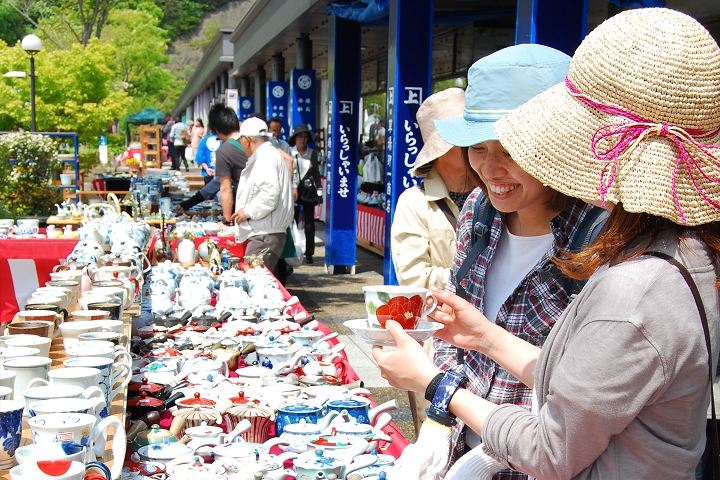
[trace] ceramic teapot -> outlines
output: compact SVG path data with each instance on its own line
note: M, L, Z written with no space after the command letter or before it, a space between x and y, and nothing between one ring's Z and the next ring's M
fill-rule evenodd
M325 430L330 426L332 421L341 414L336 411L330 411L323 417L318 420L317 423L309 423L303 418L298 423L286 424L280 437L285 439L289 445L280 448L290 451L294 451L300 453L307 451L309 448L309 442L320 437ZM345 421L342 417L340 421Z
M314 480L327 479L329 475L333 474L340 479L344 479L351 473L358 470L363 469L377 462L378 457L371 455L365 456L357 461L353 460L364 452L366 447L364 443L351 446L347 449L350 450L340 456L335 456L337 452L330 449L324 450L319 448L301 454L293 462L296 472L296 478L300 480Z
M393 399L370 409L370 401L364 397L356 396L347 396L344 398L331 400L327 402L326 407L328 410L347 411L348 414L356 419L357 423L366 424L374 424L376 418L380 413L388 411L397 410L399 407L397 400Z

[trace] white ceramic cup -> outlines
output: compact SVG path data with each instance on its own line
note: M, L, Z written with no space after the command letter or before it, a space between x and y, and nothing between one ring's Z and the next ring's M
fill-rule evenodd
M0 451L0 469L7 469L15 465L15 451L20 445L23 424L22 417L23 403L18 401L10 400L0 400L0 423L4 426L0 431L0 443L3 447Z
M12 400L11 396L13 392L11 387L6 387L0 386L0 400Z
M128 342L127 336L123 334L112 331L108 332L99 332L83 333L78 336L78 341L86 343L98 342L111 343L116 346L126 347Z
M43 444L40 445L32 444L20 447L16 450L15 457L18 464L21 465L39 460L67 460L83 462L86 454L84 447L73 453L66 453L61 443Z
M0 219L0 227L4 227L6 228L13 227L14 225L14 220L12 219Z
M42 287L38 287L35 291L35 293L42 294L46 294L52 296L59 296L61 295L65 297L65 304L69 306L73 298L73 293L71 289L66 287L52 286L44 286Z
M71 312L71 316L73 319L73 321L95 321L104 320L109 318L110 312L102 310L79 310Z
M88 310L88 305L94 303L103 303L112 302L117 297L106 295L101 295L97 293L91 294L88 292L84 292L78 300L79 305L85 310Z
M42 378L31 379L28 383L27 388L31 388L37 385L67 385L80 387L84 390L93 386L98 386L101 378L101 373L98 369L86 367L81 368L57 368L48 372L49 381Z
M39 415L58 413L80 413L94 415L99 421L108 416L104 395L99 397L85 398L69 398L37 401L28 409L29 419Z
M1 369L1 361L0 363L0 386L9 388L13 389L16 373L13 371ZM8 399L14 399L14 391L10 395Z
M41 303L44 304L50 304L60 308L65 308L64 305L65 301L64 297L52 295L42 294L33 294L28 298L27 303L28 305Z
M104 392L107 405L111 405L116 395L124 390L130 382L132 376L131 357L127 352L118 352L123 361L116 361L103 357L87 357L68 359L63 362L66 369L97 369L102 373L98 384ZM111 388L119 382L122 382L115 389Z
M393 319L399 321L405 329L414 329L419 321L434 310L437 305L437 298L425 288L408 286L400 286L380 285L378 286L365 286L363 289L369 324L376 327L384 326L386 320ZM426 306L425 300L428 295L434 299L431 307Z
M125 431L121 422L116 416L109 416L97 424L95 415L69 413L59 413L53 414L39 415L28 420L32 435L33 442L37 444L54 443L60 441L69 440L87 447L85 462L95 461L94 444L96 439L106 436L109 428L114 427L114 435L112 447L113 462L112 473L112 478L120 478L125 455L126 441Z
M33 385L22 392L25 399L26 411L28 415L31 415L30 411L36 403L49 400L56 400L68 398L75 399L94 399L98 398L104 401L105 397L104 393L99 386L92 386L84 389L81 387L73 385L50 385L43 381L33 379L27 384Z
M76 321L72 322L67 322L60 325L60 330L62 334L64 347L67 350L73 347L79 342L78 338L79 334L84 333L96 332L103 331L102 326L94 321Z
M35 356L49 357L49 353L51 344L51 339L34 335L12 335L3 341L9 348L22 347L28 347L38 349L39 353Z
M10 480L83 480L87 471L92 468L96 468L100 465L99 462L93 462L86 464L81 461L75 461L68 459L42 460L37 459L26 462L13 468L9 472Z
M23 357L39 356L40 351L38 348L30 347L12 347L8 347L0 348L0 363L5 360L10 358Z
M13 385L13 392L14 400L21 401L24 405L25 401L22 393L26 388L31 379L38 378L47 379L50 366L52 362L51 358L32 356L30 357L20 357L12 358L2 361L2 365L4 369L15 373Z

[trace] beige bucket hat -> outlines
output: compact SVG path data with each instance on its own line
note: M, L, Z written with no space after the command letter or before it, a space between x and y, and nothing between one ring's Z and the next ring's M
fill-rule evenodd
M424 144L417 156L413 166L412 175L417 176L425 176L428 170L422 168L449 151L453 146L442 139L436 129L434 121L462 116L465 105L465 93L463 89L452 87L434 94L428 97L419 108L416 115L416 119L420 128Z
M667 218L678 224L697 225L720 220L720 134L720 50L710 34L693 18L670 9L647 8L627 11L610 18L589 34L576 51L566 80L533 98L495 123L494 128L498 138L520 167L546 185L565 194L591 202L621 202L626 211L648 213Z

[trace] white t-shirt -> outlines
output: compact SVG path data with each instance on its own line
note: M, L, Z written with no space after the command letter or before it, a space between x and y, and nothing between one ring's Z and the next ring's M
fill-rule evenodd
M504 225L503 230L490 265L485 277L484 315L491 321L495 322L501 307L525 277L535 266L550 248L554 239L552 233L537 236L525 237L512 234ZM469 428L467 428L465 442L473 449L481 443L481 437Z
M484 302L484 314L490 321L495 321L500 309L507 299L525 277L541 259L550 248L554 240L552 233L529 237L513 235L504 225L501 235L485 279Z

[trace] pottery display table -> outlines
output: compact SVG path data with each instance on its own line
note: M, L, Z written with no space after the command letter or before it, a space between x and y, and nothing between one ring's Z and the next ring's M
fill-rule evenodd
M50 357L52 361L50 369L63 368L63 362L67 359L63 345L63 341L62 336L58 336L52 342L50 350ZM125 389L122 393L117 395L108 409L110 415L118 417L124 425L125 423L126 412L127 390ZM112 449L113 434L109 435L105 447L105 452L102 459L97 459L104 463L109 467L113 466ZM133 315L137 315L138 307L133 305L122 318L125 323L125 334L130 336L131 330L131 320ZM32 444L31 435L31 431L27 421L27 417L24 416L21 442L21 446ZM0 480L9 480L9 475L8 470L0 470Z
M38 239L0 239L0 283L3 287L0 291L0 322L5 323L10 322L17 311L23 308L27 299L34 290L49 280L52 269L68 256L77 243L78 239L53 239L42 238Z

